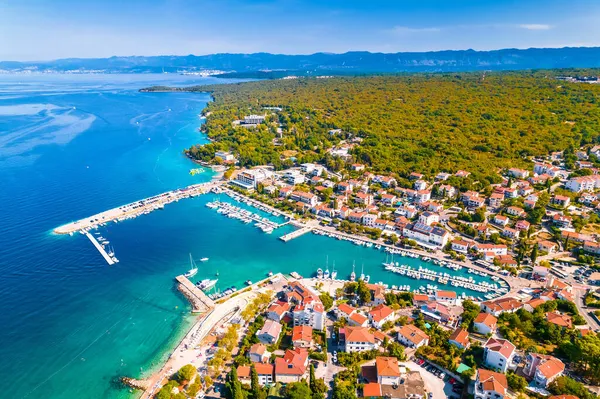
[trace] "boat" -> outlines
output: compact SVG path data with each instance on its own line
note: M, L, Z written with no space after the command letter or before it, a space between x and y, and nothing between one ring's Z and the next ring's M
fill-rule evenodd
M359 280L365 280L364 267L364 263L361 267L361 274L359 278Z
M329 269L326 269L324 273L324 274L323 278L326 279L328 279L330 277L330 273Z
M249 286L252 285L252 281L251 280L247 280L245 283Z
M335 269L335 263L334 261L333 268L331 274L331 279L334 280L336 279L337 275L337 271Z
M201 262L205 262L209 260L209 258L205 257L200 259Z
M317 271L317 278L319 278L319 279L323 278L323 270L320 268L318 268Z
M197 283L197 287L202 290L205 291L207 291L214 287L217 284L218 280L218 279L211 280L209 279L205 279L200 282Z
M364 281L365 283L369 283L370 279L370 275L366 275Z
M191 252L189 255L191 268L188 272L184 274L184 277L188 278L192 277L196 275L198 271L198 267L196 266L191 254Z
M355 267L355 266L353 262L353 268L352 272L350 276L350 281L354 282L356 278Z

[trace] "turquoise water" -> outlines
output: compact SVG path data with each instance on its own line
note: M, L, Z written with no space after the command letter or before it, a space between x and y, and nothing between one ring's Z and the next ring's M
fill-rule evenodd
M192 321L187 303L175 290L173 277L187 270L189 253L196 258L209 257L210 261L201 264L197 279L219 275L219 287L242 286L245 279L258 280L270 271L309 274L325 264L326 256L342 277L349 275L354 260L359 274L362 263L373 282L403 285L414 281L383 271L384 253L320 236L306 235L285 244L276 238L292 229L288 225L269 235L250 225L222 216L204 205L215 197L210 195L167 205L164 210L100 229L103 236L110 240L121 262L109 267L85 236L55 236L50 230L69 221L165 191L211 179L211 173L192 176L187 171L196 166L182 155L182 149L205 140L197 130L202 121L197 116L210 98L207 94L169 93L140 93L136 90L150 84L176 84L213 83L219 80L167 75L34 75L28 76L0 75L0 251L0 373L6 398L126 398L132 395L114 382L120 375L144 376L164 359ZM415 259L398 260L402 263L419 264Z

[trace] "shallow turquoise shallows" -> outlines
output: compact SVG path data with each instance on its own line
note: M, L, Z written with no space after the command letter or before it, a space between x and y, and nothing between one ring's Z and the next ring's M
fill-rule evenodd
M84 235L56 236L50 231L61 224L168 190L211 179L210 172L193 176L188 171L196 166L182 155L183 148L205 141L197 129L202 122L198 115L210 98L208 94L170 93L139 93L138 88L153 84L185 85L220 82L216 79L166 75L0 75L0 373L6 398L126 398L132 394L115 383L120 375L143 376L160 365L190 324L189 305L175 290L173 277L189 270L189 252L197 259L208 256L209 262L199 262L198 279L219 276L218 288L241 287L247 279L257 281L270 272L298 272L307 276L327 263L338 270L338 279L349 275L354 261L359 275L362 264L372 282L383 281L391 285L427 285L385 271L380 263L386 259L385 253L320 236L306 235L285 244L276 238L291 228L285 227L269 235L252 226L221 215L205 206L214 196L183 200L145 216L100 228L99 233L112 244L120 262L109 267ZM419 260L395 258L398 262L418 266Z

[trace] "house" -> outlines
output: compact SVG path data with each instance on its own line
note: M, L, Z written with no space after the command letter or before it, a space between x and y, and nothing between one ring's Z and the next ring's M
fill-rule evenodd
M290 303L282 301L278 301L273 303L268 307L267 312L267 317L268 319L280 322L290 309Z
M449 337L449 343L456 346L461 349L465 349L470 346L469 335L467 330L461 328L457 328Z
M360 192L356 194L355 198L355 202L359 204L366 205L371 205L373 202L373 195Z
M420 190L424 190L426 189L428 185L426 181L422 180L416 180L413 184L413 189L418 191Z
M342 319L342 318L347 320L349 319L351 315L355 313L357 309L351 306L346 303L340 303L334 310L337 319Z
M529 353L526 357L526 364L522 371L530 381L531 380L539 387L547 388L556 378L562 375L565 369L564 363L560 360L552 356L533 353Z
M566 196L558 195L556 195L550 199L550 203L557 206L561 207L565 207L569 206L570 202L570 198Z
M318 202L318 198L315 194L299 191L293 191L290 195L290 200L301 202L309 205L313 208Z
M431 225L439 222L439 215L435 213L427 211L424 211L419 217L419 223L421 223L427 225Z
M565 188L570 191L576 192L589 191L593 191L600 188L600 175L591 175L589 176L582 176L569 179L565 185Z
M485 365L493 369L495 369L505 373L511 364L516 348L510 341L503 339L489 338L484 347L484 361Z
M455 173L456 178L457 177L465 178L467 177L471 174L470 172L462 170L460 170Z
M413 297L413 305L418 307L425 306L431 301L429 296L425 294L414 294Z
M391 194L382 194L381 197L381 203L382 203L388 206L391 206L395 204L397 200L397 198L395 195Z
M260 343L256 343L250 347L248 352L248 356L251 362L256 363L261 363L268 362L271 354L267 349L266 345Z
M458 319L460 315L461 311L456 312L456 310L462 309L458 307L450 307L442 303L435 301L431 301L421 306L420 311L425 319L434 321L441 324L446 324L451 326L455 324Z
M401 327L398 332L398 341L404 345L411 348L419 348L420 346L427 345L429 341L429 336L424 332L415 326L409 324Z
M364 315L357 312L355 312L349 317L348 321L348 325L352 326L356 326L365 327L368 325L368 317Z
M366 285L369 290L371 294L371 301L366 305L371 306L375 306L386 303L385 294L385 289L386 288L381 285L377 284L368 284Z
M483 312L480 312L476 317L473 322L473 330L483 335L492 334L496 331L497 318L491 314Z
M518 239L520 235L520 231L519 230L508 227L506 227L502 230L501 235L503 236L512 239Z
M447 231L439 227L434 227L419 223L415 223L413 224L409 224L403 229L402 234L409 239L413 239L419 242L423 245L431 245L435 247L444 247L447 243L450 237Z
M557 213L553 215L552 220L553 224L558 227L561 228L570 228L572 224L572 218L568 216Z
M486 301L481 304L482 311L493 315L497 318L502 312L514 313L524 305L517 300L513 298L503 298L493 301Z
M466 241L458 239L455 240L451 242L451 249L457 252L466 253L464 254L468 253L468 248L469 250L470 243Z
M442 196L452 198L456 196L457 192L456 188L450 185L440 185L438 189L438 191Z
M451 177L451 174L443 172L439 172L435 177L435 180L438 181L444 181Z
M546 318L548 322L556 325L563 328L568 329L572 328L573 326L572 318L568 315L559 313L555 311L554 312L550 312L546 313Z
M376 360L375 365L377 376L377 383L383 385L397 385L400 383L401 375L397 359L393 357L377 357Z
M352 188L350 184L346 182L341 182L337 184L336 191L339 193L350 193L352 192Z
M529 175L529 171L521 169L515 168L511 168L510 170L509 168L508 174L513 177L521 179L526 179Z
M452 291L443 290L440 290L436 291L435 296L436 301L447 302L455 302L457 298L457 296L456 292Z
M256 188L258 184L267 179L272 177L273 173L267 169L255 169L245 170L238 173L235 179L231 181L231 183L243 189L247 190L251 190Z
M502 206L502 202L504 201L504 197L503 194L497 193L492 193L488 200L490 207L494 208L498 208Z
M548 253L552 253L556 252L558 248L557 244L551 241L545 240L541 240L537 242L538 251L539 250Z
M423 174L422 174L415 172L411 172L408 178L410 180L418 180L423 178L424 177Z
M526 213L522 208L514 206L511 206L506 209L506 213L513 216L520 217L522 217L527 214Z
M546 302L547 301L541 298L534 298L527 301L524 305L524 309L529 312L532 313L537 307Z
M261 343L266 344L273 344L277 342L279 338L281 331L282 327L280 323L276 321L270 319L265 321L263 328L257 333L257 337Z
M352 352L359 352L372 350L378 348L378 345L375 341L374 335L370 332L368 328L364 327L345 327L345 351L349 353Z
M274 365L266 363L252 363L257 373L259 385L263 386L274 383ZM250 385L251 383L251 366L238 366L237 371L238 377L241 382Z
M214 157L220 159L224 162L230 162L235 161L235 157L234 156L231 152L223 151L216 151Z
M376 306L368 312L368 317L371 323L375 328L380 329L383 324L389 321L393 321L395 318L395 312L389 307L384 304L381 304Z
M508 224L510 220L507 216L497 214L497 215L494 216L493 221L496 224L503 227L507 225L509 225Z
M292 350L286 350L283 358L279 357L275 359L275 382L285 383L298 382L307 376L306 375L308 360L308 351L304 348L296 348Z
M364 171L365 169L365 165L356 163L351 165L351 169L354 171Z
M592 241L585 241L583 247L584 251L588 253L590 253L594 255L600 255L600 244Z
M584 243L586 241L594 241L594 239L589 235L587 235L571 231L562 230L561 233L561 238L569 241L572 242Z
M531 225L528 221L524 220L519 220L515 225L515 229L519 231L528 231Z
M375 223L375 222L378 218L378 214L366 213L362 216L361 221L361 223L366 226L370 227L374 227Z
M506 375L492 371L478 368L475 384L475 390L474 395L475 399L502 399L507 395L508 384Z
M312 331L313 333L312 327L305 325L299 325L293 327L292 332L292 342L294 347L307 348L311 346L312 342Z
M488 244L474 243L473 248L479 253L488 253L488 252L492 253L496 256L501 255L506 255L507 253L507 246L502 244Z

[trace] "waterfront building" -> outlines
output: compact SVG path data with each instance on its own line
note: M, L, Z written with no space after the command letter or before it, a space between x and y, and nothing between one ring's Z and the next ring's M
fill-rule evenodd
M474 331L484 335L493 334L496 330L497 318L491 314L482 312L476 316L473 323Z
M415 349L428 344L429 340L429 336L424 332L415 326L409 324L401 327L398 332L398 341L404 345L411 348L415 348Z
M364 327L357 327L347 326L345 329L345 351L349 353L352 352L361 352L375 349L379 346L375 341L374 335L370 332L368 328Z
M235 179L230 182L237 186L247 190L255 189L258 185L258 184L267 179L272 177L272 172L265 169L260 168L256 169L245 170L238 173Z

